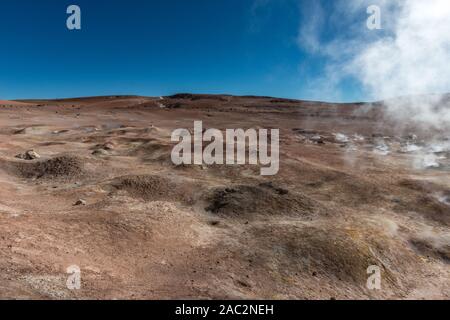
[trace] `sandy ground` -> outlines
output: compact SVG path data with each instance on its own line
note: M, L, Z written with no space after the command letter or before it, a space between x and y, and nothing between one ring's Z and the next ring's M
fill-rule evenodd
M411 142L385 121L380 126L381 113L359 105L334 105L268 98L219 96L180 95L166 98L127 97L121 96L50 101L0 102L0 298L63 299L217 299L450 299L450 168L445 151L440 151L440 168L417 168L417 154L399 151ZM194 120L203 120L204 128L280 128L280 173L272 177L261 177L256 166L174 166L170 160L172 129L193 127ZM382 271L381 291L366 288L367 267L377 265ZM68 290L66 268L76 264L81 270L81 290ZM42 157L35 160L23 160L15 157L32 148ZM73 205L80 199L86 200L86 205Z

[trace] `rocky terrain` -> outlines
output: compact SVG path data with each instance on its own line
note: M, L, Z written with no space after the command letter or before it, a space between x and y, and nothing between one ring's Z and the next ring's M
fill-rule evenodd
M44 101L0 101L0 299L379 299L450 299L450 136L446 132L423 130L410 125L400 127L385 117L382 104L331 104L261 97L180 94L169 97L116 96ZM169 156L174 145L169 138L175 128L192 128L195 120L202 120L205 128L275 128L280 129L280 170L277 176L260 176L258 166L201 166L173 165ZM367 267L377 265L382 271L381 291L366 288ZM80 290L67 289L67 267L80 266L82 286Z

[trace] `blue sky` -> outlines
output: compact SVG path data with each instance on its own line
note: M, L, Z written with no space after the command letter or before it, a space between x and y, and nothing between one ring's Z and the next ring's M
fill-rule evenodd
M341 79L338 84L340 95L334 95L314 89L315 83L326 80L326 70L330 57L304 48L299 43L299 30L305 21L318 13L310 7L316 0L167 0L163 1L149 0L1 0L0 5L0 99L49 98L116 94L132 94L154 96L173 94L179 92L246 94L305 99L351 101L367 99L359 83L350 77ZM357 19L338 26L325 25L320 35L328 40L342 36L355 25L364 25L367 17L364 9ZM80 5L82 13L82 31L69 31L66 27L66 8L72 4ZM321 0L321 12L327 22L334 14L332 1Z

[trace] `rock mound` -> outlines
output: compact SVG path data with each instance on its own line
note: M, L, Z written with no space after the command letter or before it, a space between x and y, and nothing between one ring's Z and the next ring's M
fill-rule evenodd
M25 178L48 179L64 178L66 179L73 178L79 176L83 173L83 164L81 160L75 157L71 156L63 155L50 159L42 161L30 163L23 163L23 162L15 164L16 173L20 176Z
M252 214L273 215L302 215L309 216L318 213L323 212L321 205L317 202L300 193L292 193L285 189L274 186L272 183L265 183L254 186L250 185L240 185L232 187L224 187L215 189L207 198L208 206L206 210L215 214L237 216Z
M187 203L193 203L192 191L192 187L182 182L176 183L165 177L154 175L134 175L130 176L120 177L113 181L111 185L115 190L127 192L131 197L143 199L147 201L179 201Z

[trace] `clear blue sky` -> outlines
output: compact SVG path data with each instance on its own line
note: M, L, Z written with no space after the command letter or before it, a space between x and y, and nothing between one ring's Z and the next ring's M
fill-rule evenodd
M333 100L333 97L312 95L305 85L323 72L327 57L304 50L297 42L302 17L308 16L308 4L317 0L151 0L0 0L0 99L49 98L116 94L130 94L156 96L184 92L266 95L292 98ZM82 12L82 31L69 31L66 27L66 8L71 4L80 5ZM340 84L343 93L342 100L357 100L365 98L358 84L350 79ZM326 9L331 1L322 0L326 14L333 14ZM332 39L335 31L329 29L324 35ZM360 23L365 23L366 16L362 15Z

